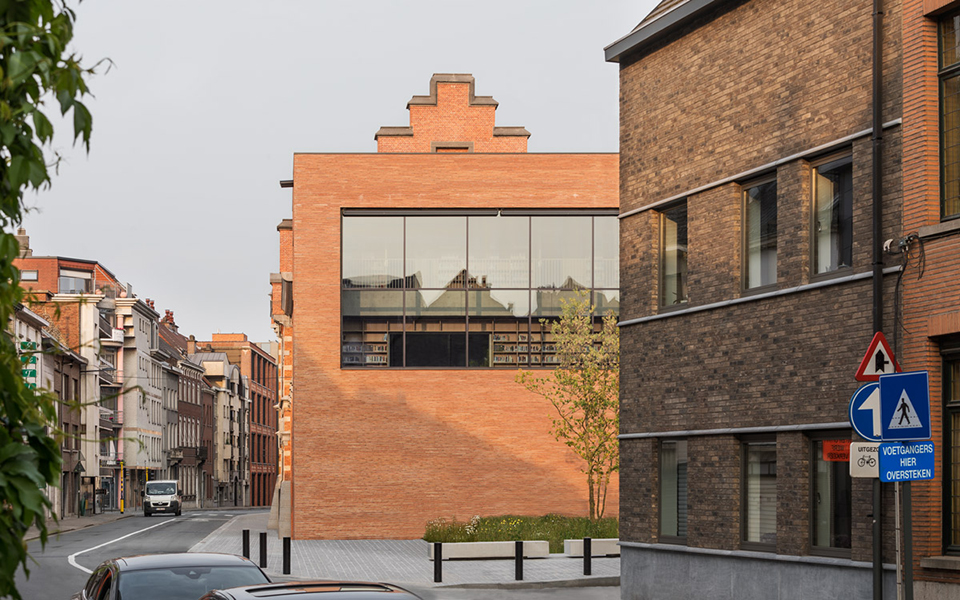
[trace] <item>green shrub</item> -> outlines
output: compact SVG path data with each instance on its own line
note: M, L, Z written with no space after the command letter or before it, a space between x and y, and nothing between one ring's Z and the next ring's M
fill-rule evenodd
M438 518L427 523L423 539L428 542L464 542L487 541L544 540L549 541L551 553L563 553L563 539L602 538L618 538L618 518L605 518L595 521L582 517L566 517L552 514L538 517L512 516L481 517L476 516L466 522Z

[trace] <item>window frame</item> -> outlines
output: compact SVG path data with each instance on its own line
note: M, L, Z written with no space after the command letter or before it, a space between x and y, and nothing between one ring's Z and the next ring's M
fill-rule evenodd
M20 269L20 281L25 282L37 282L39 279L39 271L35 269Z
M816 523L815 503L816 499L816 477L817 443L829 440L846 439L853 441L853 432L847 428L837 430L826 430L811 432L806 435L809 446L809 453L810 457L809 466L809 539L810 555L819 556L850 559L852 555L852 543L850 548L841 548L815 545ZM853 514L851 509L851 538L853 529L852 525L853 519ZM849 478L849 461L846 472Z
M690 513L689 494L689 442L687 438L665 438L659 440L659 486L658 495L659 499L658 506L658 541L661 543L681 545L687 545L687 536L672 535L663 533L664 498L663 489L663 475L664 471L663 458L663 452L664 444L669 443L677 444L683 441L686 445L687 460L688 470L686 483L687 499L687 505L685 529L689 532L689 517ZM679 497L679 484L676 492Z
M826 165L846 159L849 161L852 176L853 164L853 155L851 147L840 151L831 153L810 162L811 191L810 204L811 209L810 220L810 278L815 280L828 279L853 268L853 225L854 191L851 186L851 192L849 203L850 229L849 233L851 242L850 251L850 265L839 265L834 269L825 271L821 273L817 271L819 258L818 235L816 228L817 220L817 179L818 169Z
M766 552L776 552L777 543L747 541L748 519L747 487L748 483L748 447L752 445L772 445L779 459L779 447L775 434L740 435L741 461L740 512L740 548L747 551ZM778 505L779 497L779 481L776 484L775 501ZM776 506L774 515L775 523L778 518L778 506Z
M673 310L688 304L689 295L688 280L687 281L689 258L689 209L688 198L672 203L664 207L658 208L659 220L659 231L658 292L658 305L661 310ZM682 280L682 284L678 286L678 301L671 304L664 303L664 296L666 276L666 232L667 212L678 208L684 206L685 227L687 238L684 253L684 265L682 277L678 274L678 280ZM684 296L679 300L680 292ZM679 239L676 244L679 248Z
M951 384L952 380L948 366L953 363L960 362L960 335L954 335L940 339L939 347L941 362L941 406L943 411L942 416L943 471L942 484L942 508L943 548L944 554L955 556L960 555L960 538L955 545L951 540L951 530L950 525L952 518L950 486L952 479L950 475L954 466L951 461L950 442L952 431L950 424L950 416L955 413L960 413L960 398L950 399Z
M748 190L769 183L774 183L776 191L775 198L777 213L779 212L779 189L777 173L775 172L740 183L741 229L741 291L747 295L764 292L776 289L779 275L779 214L778 214L776 235L777 253L774 282L769 283L762 283L752 287L749 286L749 234L747 205L748 197Z
M937 28L937 45L936 49L938 62L938 71L937 75L938 85L938 148L940 197L940 218L941 222L960 218L960 211L946 215L946 181L944 133L944 82L949 79L960 78L960 53L958 53L958 60L950 65L943 65L943 51L942 44L944 23L949 19L960 17L960 11L953 11L939 17L936 22ZM956 159L960 162L960 147Z

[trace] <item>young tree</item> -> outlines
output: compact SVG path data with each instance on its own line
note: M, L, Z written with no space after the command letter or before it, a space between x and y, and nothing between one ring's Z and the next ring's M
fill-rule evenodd
M79 138L87 150L92 127L91 113L79 100L88 92L84 78L94 72L81 66L79 57L66 51L73 34L75 15L63 0L0 0L0 230L0 323L8 324L24 295L19 286L19 271L12 265L20 250L12 231L21 223L24 211L23 196L28 187L37 190L50 184L48 168L55 166L59 156L49 149L54 129L45 112L48 102L55 101L61 115L72 114L75 141ZM47 541L45 511L51 506L41 488L59 483L61 460L56 430L56 398L50 393L28 389L24 382L16 345L9 335L0 335L0 597L21 598L13 579L20 565L28 573L27 550L24 538L31 524L38 528L42 545Z
M519 371L516 380L527 389L548 399L556 410L552 433L586 462L582 470L586 474L589 497L589 517L594 520L603 517L610 476L619 468L618 438L619 428L619 334L616 317L612 313L604 316L600 330L594 331L594 308L588 292L580 292L577 298L569 301L561 300L561 316L551 326L560 365L544 377L530 371Z

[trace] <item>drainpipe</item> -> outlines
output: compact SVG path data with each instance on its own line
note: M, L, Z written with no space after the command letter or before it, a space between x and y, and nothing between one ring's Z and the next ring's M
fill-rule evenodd
M882 240L882 18L882 0L873 0L873 38L872 141L873 246L873 306L872 311L874 332L881 332L883 326L882 303L883 269ZM873 480L873 600L883 600L882 532L882 487L878 478Z

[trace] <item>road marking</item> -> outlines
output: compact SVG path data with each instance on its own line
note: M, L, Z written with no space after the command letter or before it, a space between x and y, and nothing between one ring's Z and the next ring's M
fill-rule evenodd
M176 522L172 519L170 520L166 520L143 529L135 531L126 535L90 548L80 551L68 556L68 563L72 566L86 573L92 573L92 570L86 568L78 564L75 559L79 555L104 547L132 536L169 523Z

